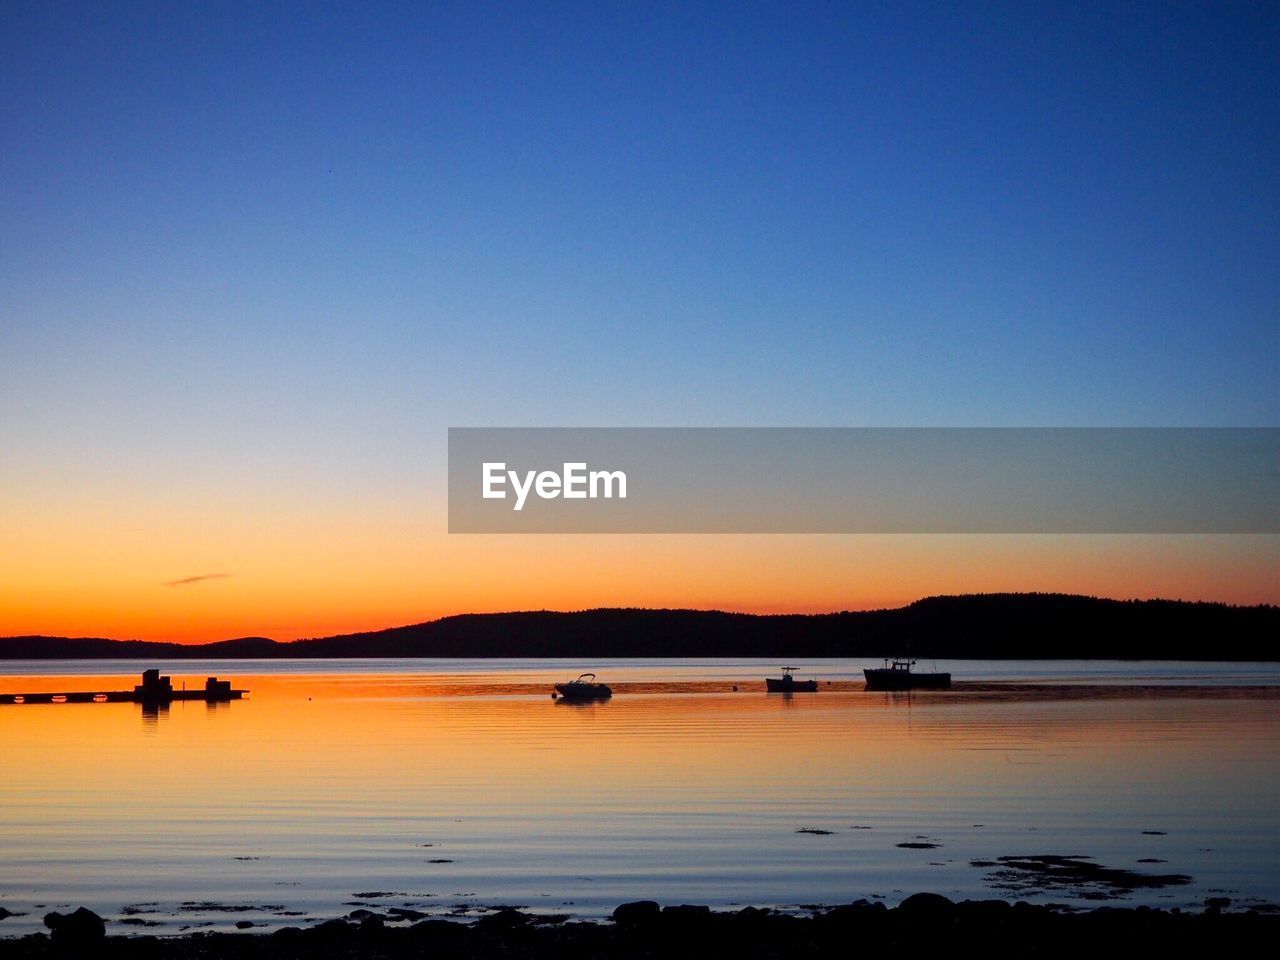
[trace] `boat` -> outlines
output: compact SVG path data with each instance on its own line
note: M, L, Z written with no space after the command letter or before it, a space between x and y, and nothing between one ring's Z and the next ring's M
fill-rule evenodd
M767 692L818 692L818 683L816 679L798 681L794 679L793 674L796 668L784 665L781 669L783 674L781 678L765 678Z
M554 685L553 699L557 694L562 698L568 701L586 701L606 699L612 697L612 689L604 683L597 682L595 673L583 673L577 679Z
M942 672L913 672L912 668L918 661L913 658L885 658L883 668L865 668L866 690L897 691L919 689L951 689L951 674Z

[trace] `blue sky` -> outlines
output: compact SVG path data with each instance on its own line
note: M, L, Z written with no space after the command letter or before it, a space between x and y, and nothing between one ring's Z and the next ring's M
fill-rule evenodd
M1278 408L1280 13L1274 5L674 4L245 5L9 3L2 14L3 131L0 302L8 390L35 397L39 413L83 423L168 408L160 436L203 410L251 419L307 409L338 432L408 417L421 423L994 424L1274 424Z

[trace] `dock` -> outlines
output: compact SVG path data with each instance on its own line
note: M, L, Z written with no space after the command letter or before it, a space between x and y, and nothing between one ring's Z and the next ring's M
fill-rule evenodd
M141 682L131 690L94 692L90 691L15 693L0 693L0 705L56 704L65 703L136 703L146 705L166 705L176 701L195 701L209 703L218 703L241 699L248 690L232 689L230 681L208 677L203 688L191 690L173 688L170 678L161 674L157 668L144 671Z

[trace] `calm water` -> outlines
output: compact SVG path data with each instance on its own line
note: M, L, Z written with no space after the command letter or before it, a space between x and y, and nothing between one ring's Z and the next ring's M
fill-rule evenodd
M1137 889L1117 902L1199 907L1206 896L1280 902L1280 665L1041 662L939 662L960 680L999 682L948 694L874 695L861 690L861 661L808 661L797 673L824 682L817 695L765 695L760 682L777 664L758 661L233 661L160 663L179 686L216 673L253 692L231 705L179 704L151 714L132 704L0 706L4 773L0 785L0 907L27 913L0 922L0 936L36 930L46 909L83 904L114 920L145 920L138 933L227 928L245 919L275 927L343 915L361 905L468 914L500 904L596 918L627 899L794 908L931 890L955 897L1011 897L1095 906L1100 887L1007 890L997 867L972 865L1011 855L1082 855L1109 867L1193 877L1189 885ZM127 689L145 663L0 662L0 691ZM579 706L551 702L549 684L592 668L617 691L608 703Z

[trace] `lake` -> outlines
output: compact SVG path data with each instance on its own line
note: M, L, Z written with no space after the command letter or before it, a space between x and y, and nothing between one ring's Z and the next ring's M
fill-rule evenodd
M178 703L157 711L130 704L1 706L0 907L19 914L0 921L0 937L36 931L46 910L84 905L110 919L109 931L151 933L307 924L364 908L471 917L500 904L597 919L628 899L790 909L934 891L955 899L996 897L1080 906L1148 904L1200 909L1206 898L1226 896L1239 906L1280 902L1280 664L939 661L958 681L953 692L886 694L863 692L860 660L802 661L796 678L819 678L819 694L765 695L762 682L779 665L759 660L473 661L415 660L231 661L0 661L0 692L131 689L143 667L156 666L192 688L214 674L252 692L230 704ZM551 701L550 686L588 668L616 690L611 701L578 706Z

